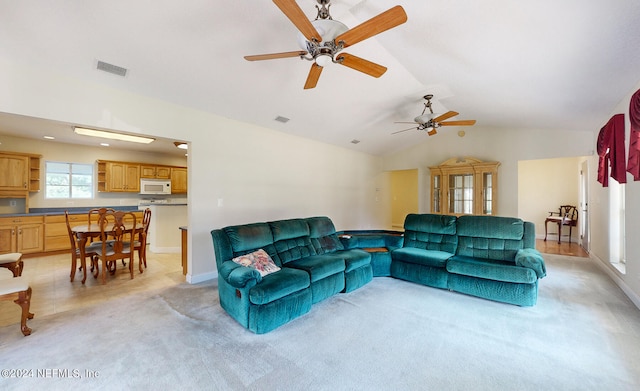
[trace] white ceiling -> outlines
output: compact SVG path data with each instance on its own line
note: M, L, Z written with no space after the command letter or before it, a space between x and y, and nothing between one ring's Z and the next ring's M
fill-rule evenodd
M332 17L352 27L400 3L408 14L408 22L344 50L389 68L379 80L335 63L325 67L316 89L302 90L311 62L294 58L252 62L242 59L246 55L298 50L296 29L272 1L156 0L80 0L32 1L0 0L0 55L16 62L51 69L82 79L181 104L261 126L373 154L384 155L430 139L423 131L391 133L409 127L394 121L410 121L423 110L423 94L434 94L434 111L454 110L461 114L453 119L477 119L476 128L599 130L616 105L640 82L640 3L636 0L540 0L527 2L519 0L333 0ZM98 60L129 69L124 79L95 69ZM21 122L0 115L0 133L11 133ZM316 18L315 0L297 0L310 20ZM286 125L274 120L278 115L291 119ZM439 132L457 132L458 127L440 128ZM24 125L19 134L26 136Z

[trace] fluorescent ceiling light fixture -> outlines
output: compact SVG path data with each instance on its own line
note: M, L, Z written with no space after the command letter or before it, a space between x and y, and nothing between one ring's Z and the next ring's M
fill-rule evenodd
M187 150L188 148L188 144L184 142L174 142L174 144L177 148Z
M98 130L79 127L74 127L74 131L76 134L94 137L110 139L131 142L141 143L148 144L156 140L154 138L117 133Z
M52 136L43 136L44 139L53 140L56 138Z

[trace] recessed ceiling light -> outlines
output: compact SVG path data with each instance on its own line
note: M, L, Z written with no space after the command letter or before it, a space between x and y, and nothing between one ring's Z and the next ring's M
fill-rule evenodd
M184 142L174 142L174 144L177 148L187 150L188 148L188 144Z
M110 144L106 143L100 143L101 146L105 146L106 147L110 146Z
M44 139L53 140L56 138L52 136L43 136Z
M154 138L125 134L91 129L79 127L74 127L74 132L77 134L87 136L125 141L132 142L148 144L156 140Z

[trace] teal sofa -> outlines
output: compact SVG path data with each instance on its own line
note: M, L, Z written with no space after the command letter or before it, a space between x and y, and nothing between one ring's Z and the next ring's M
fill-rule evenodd
M405 230L403 247L392 251L391 276L400 279L438 288L450 290L496 301L523 306L534 306L537 300L538 280L546 276L546 269L542 256L535 248L535 225L517 218L490 216L457 216L429 214L411 214L406 217L404 225Z
M338 236L332 221L327 217L313 217L305 219L293 219L233 226L211 231L218 273L218 287L221 306L239 323L257 334L266 333L308 312L312 305L340 292L351 292L372 280L371 255L362 249L345 249ZM264 276L258 270L235 263L234 258L254 252L261 249L267 253L280 270Z
M231 226L211 231L218 274L218 287L220 304L225 311L243 326L257 334L266 333L310 311L312 305L339 293L351 292L370 282L373 277L388 276L438 288L446 289L493 300L523 306L533 306L537 300L538 279L546 275L543 258L535 249L534 225L515 218L484 216L465 216L461 217L423 214L411 214L406 217L404 233L389 231L336 231L333 222L326 216L265 222ZM259 270L239 263L238 259L259 250L264 250L279 269L263 276Z

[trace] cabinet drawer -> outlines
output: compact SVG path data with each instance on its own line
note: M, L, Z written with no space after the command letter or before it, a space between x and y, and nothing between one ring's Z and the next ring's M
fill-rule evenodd
M13 225L34 224L42 224L44 220L43 216L16 216L12 217L0 217L0 225Z

